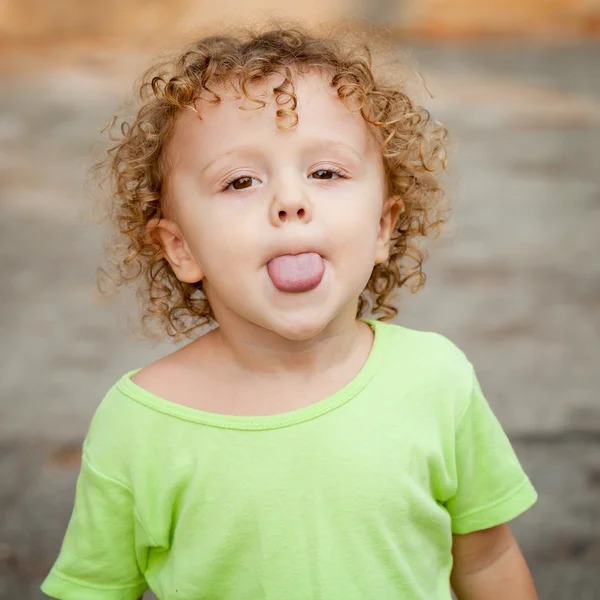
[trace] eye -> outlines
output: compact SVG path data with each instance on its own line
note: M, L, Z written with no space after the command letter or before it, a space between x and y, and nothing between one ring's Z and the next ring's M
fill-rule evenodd
M327 169L319 169L311 173L309 177L319 180L329 180L341 178L347 178L345 172L340 169L334 168L329 168Z
M311 175L316 179L322 179L320 180L326 179L324 180L335 178L333 177L337 175L331 171L327 170L319 170L315 172Z
M251 188L253 186L253 182L260 183L258 179L248 176L243 176L224 182L224 190L232 189L235 190L242 190Z

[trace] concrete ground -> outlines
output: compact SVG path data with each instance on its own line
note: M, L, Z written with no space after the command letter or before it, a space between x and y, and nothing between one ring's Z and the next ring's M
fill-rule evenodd
M398 323L444 333L464 349L477 367L482 385L541 496L537 505L513 524L530 564L542 600L594 600L600 598L600 107L599 46L585 43L548 47L522 43L422 45L408 49L424 71L433 94L432 109L450 128L453 148L448 188L455 207L452 224L430 254L427 286L418 296L404 298ZM97 133L129 89L128 79L139 62L137 54L118 55L82 50L50 59L46 51L2 61L0 88L0 322L0 600L39 600L38 587L56 555L70 511L79 458L78 450L95 407L108 387L123 373L169 351L169 346L153 347L128 335L127 302L105 302L96 293L95 270L101 259L102 233L86 216L89 201L83 185L85 171L101 137Z

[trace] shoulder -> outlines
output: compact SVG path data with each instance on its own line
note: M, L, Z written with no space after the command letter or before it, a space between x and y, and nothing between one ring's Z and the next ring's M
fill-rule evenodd
M136 389L137 392L145 391L156 396L168 399L173 393L173 389L182 378L188 370L187 366L182 359L182 350L162 358L144 367L130 375L130 382L134 384L136 388L130 387L130 389ZM126 380L122 380L121 385L126 384Z
M422 370L428 371L433 370L446 376L466 376L471 377L472 365L464 353L456 344L446 337L436 332L417 330L394 324L379 322L375 322L376 333L382 333L387 339L388 352L393 355L396 360L400 360Z
M106 393L97 408L93 417L83 445L84 458L98 471L126 484L138 462L152 453L152 448L158 448L167 431L174 427L173 419L168 419L164 412L156 409L157 399L169 398L177 383L182 379L180 373L185 367L183 357L185 347L138 370L125 373Z
M417 330L393 324L383 323L375 323L376 333L382 333L386 339L386 371L397 385L401 384L402 389L423 399L427 398L435 406L444 411L451 407L454 416L460 414L468 403L475 379L473 366L463 351L453 342L439 333Z
M190 387L190 379L196 384L207 379L208 375L208 365L214 364L213 339L212 333L208 333L170 354L146 366L132 374L130 379L139 391L144 391L161 398L176 402L179 397L185 396L185 390Z

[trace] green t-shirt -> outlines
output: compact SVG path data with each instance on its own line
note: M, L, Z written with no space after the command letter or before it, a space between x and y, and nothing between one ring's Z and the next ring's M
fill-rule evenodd
M360 600L371 598L414 600L449 600L452 535L495 526L513 519L533 504L537 495L481 392L469 360L451 343L440 335L372 322L376 337L369 358L355 379L335 394L306 407L276 415L253 417L218 415L179 405L145 391L125 375L108 393L98 409L85 442L74 510L59 558L42 587L44 593L62 600L136 600L149 586L160 600Z

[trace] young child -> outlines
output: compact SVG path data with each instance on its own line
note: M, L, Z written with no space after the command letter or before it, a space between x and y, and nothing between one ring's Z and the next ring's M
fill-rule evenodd
M114 186L112 216L126 243L119 247L118 282L139 281L146 314L173 338L203 329L203 334L171 355L121 378L102 401L85 442L74 510L59 558L41 589L49 596L64 600L136 600L150 588L160 600L449 600L451 584L460 600L531 600L537 597L525 561L506 523L533 505L537 495L484 398L468 359L446 338L382 322L396 313L390 298L402 286L422 283L423 249L414 241L429 235L444 220L444 199L435 172L444 165L444 128L411 100L402 86L373 73L369 51L346 40L313 36L299 29L203 38L142 87L143 106L108 154ZM383 321L362 320L367 312L381 316Z

